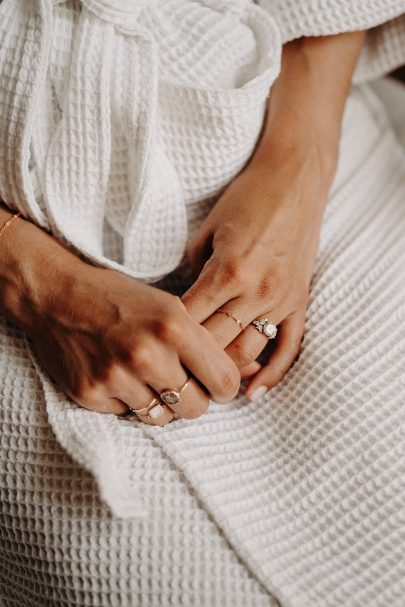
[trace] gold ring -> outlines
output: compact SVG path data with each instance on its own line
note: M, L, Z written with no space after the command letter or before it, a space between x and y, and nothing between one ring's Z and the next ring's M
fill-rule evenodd
M159 402L155 396L146 406L140 409L136 409L128 405L129 409L139 417L147 417L151 419L156 419L160 417L164 414L165 410L165 406Z
M277 335L277 326L271 322L267 317L262 319L258 319L254 320L250 323L261 333L265 335L269 339L274 339Z
M138 417L147 417L151 419L156 419L160 417L164 414L166 407L164 406L169 404L174 405L181 401L181 394L188 384L190 380L188 377L186 381L178 391L174 390L164 390L160 396L164 404L162 404L156 396L144 407L139 409L127 405L131 413L135 413ZM171 398L173 402L169 402Z
M223 308L219 308L215 311L224 314L236 322L241 329L243 330L246 328L245 327L240 319L238 318L233 314L222 309Z
M179 390L167 389L163 390L160 394L160 398L163 402L171 407L176 405L181 402L181 394L188 384L190 380L188 377L186 381L183 385Z

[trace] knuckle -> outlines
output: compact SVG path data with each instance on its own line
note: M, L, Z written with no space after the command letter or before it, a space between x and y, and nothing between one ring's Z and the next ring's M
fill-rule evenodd
M147 374L154 368L155 364L155 358L149 346L141 341L133 346L132 353L132 365L135 370L142 375Z
M167 310L160 318L155 321L154 331L158 338L163 341L172 344L177 343L181 336L181 325L180 318L178 313L171 310Z
M125 380L125 375L122 367L118 364L113 364L106 374L106 378L105 379L104 384L107 389L108 393L115 394L116 388L121 386Z
M265 300L270 303L274 307L278 306L285 297L286 290L288 292L290 281L288 275L280 265L279 267L273 268L266 276L262 276L254 290L255 298L261 301Z
M217 275L219 282L227 284L232 283L238 285L242 284L248 274L245 267L245 262L240 259L233 259L231 260L226 260L222 265Z
M267 276L262 278L257 286L256 291L256 296L258 300L266 300L270 299L274 296L275 290L275 280L271 277Z

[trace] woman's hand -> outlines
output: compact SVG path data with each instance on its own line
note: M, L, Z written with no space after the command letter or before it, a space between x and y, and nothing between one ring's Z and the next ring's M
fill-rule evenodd
M93 267L82 261L37 227L18 218L4 233L0 242L0 305L7 316L27 332L40 359L55 382L79 405L96 411L120 415L128 412L128 406L139 410L164 389L180 389L191 373L194 379L183 389L181 402L172 408L164 406L162 415L155 419L141 417L147 423L162 425L173 419L174 413L186 418L197 418L207 409L210 394L218 402L231 401L240 387L240 373L230 358L217 343L211 334L190 316L179 298L110 270ZM0 226L10 216L0 211Z
M257 372L248 389L250 395L260 386L273 387L284 375L298 354L302 337L310 282L317 250L323 208L327 196L329 181L320 170L321 164L316 150L308 149L306 157L268 158L266 163L254 163L236 178L217 203L190 244L189 253L191 264L197 274L201 272L196 282L182 298L189 312L215 335L221 345L228 345L226 351L246 374ZM257 317L270 319L278 328L276 347L267 366L261 369L259 363L251 364L267 344L267 338L248 323ZM213 314L219 307L237 316L247 328L242 332L233 320L221 314Z
M227 189L191 241L189 248L190 261L198 279L182 298L190 314L212 332L242 370L242 376L254 376L247 388L247 393L253 400L280 381L296 358L302 338L310 282L317 250L323 211L337 162L342 115L353 72L364 36L363 31L321 38L305 38L286 44L283 50L281 73L272 90L262 137L249 164ZM256 359L267 343L267 338L251 325L251 320L267 318L278 327L275 348L267 365L262 369ZM238 318L246 328L243 332L233 319L215 312L219 307Z

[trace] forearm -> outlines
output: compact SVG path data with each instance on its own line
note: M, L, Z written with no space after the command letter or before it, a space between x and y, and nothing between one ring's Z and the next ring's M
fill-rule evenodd
M286 44L283 49L281 73L272 88L262 135L252 160L253 163L267 163L271 160L272 167L285 163L285 157L305 163L310 162L317 163L326 183L331 181L336 167L342 117L353 73L364 38L364 32L353 32L334 36L314 38L303 38Z
M42 314L46 313L47 307L51 305L52 293L54 289L63 290L68 294L67 284L70 275L72 278L82 262L66 249L61 243L34 224L20 217L15 219L2 234L0 238L0 313L28 332L33 329L37 318ZM0 204L0 230L13 214ZM73 269L69 273L63 270L69 266Z

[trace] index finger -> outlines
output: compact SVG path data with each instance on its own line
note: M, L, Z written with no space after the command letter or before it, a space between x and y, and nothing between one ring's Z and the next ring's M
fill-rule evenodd
M189 331L184 331L184 326L177 339L177 351L182 363L207 390L217 402L227 402L236 396L240 386L240 373L235 363L206 327L199 324L189 315Z
M247 323L241 320L237 315L232 312L224 313L229 309L221 307L217 310L206 320L202 324L213 336L219 345L224 349L243 331ZM236 319L240 320L240 324L235 320Z
M225 280L221 280L221 274L218 269L218 265L212 256L206 264L198 277L191 287L182 295L181 300L185 306L189 314L200 324L207 320L219 307L238 295L236 287L231 281Z

